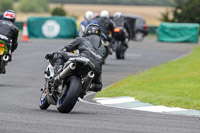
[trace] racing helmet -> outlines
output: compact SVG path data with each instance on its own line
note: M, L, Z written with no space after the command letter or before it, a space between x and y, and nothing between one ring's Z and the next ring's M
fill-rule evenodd
M100 17L104 17L109 18L109 12L106 10L102 10L100 14Z
M86 27L85 36L94 35L96 35L100 37L101 36L101 32L100 28L98 24L90 24Z
M92 11L86 11L85 15L85 19L88 21L91 21L94 17L94 15Z
M113 16L117 18L119 18L123 15L122 14L121 12L116 12L116 14L115 12Z
M4 20L8 20L14 23L16 18L16 15L14 11L12 10L8 10L4 12L3 17Z

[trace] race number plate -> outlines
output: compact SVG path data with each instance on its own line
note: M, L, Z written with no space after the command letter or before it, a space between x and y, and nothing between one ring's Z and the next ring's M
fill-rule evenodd
M5 48L1 47L0 48L0 55L3 55L5 50Z

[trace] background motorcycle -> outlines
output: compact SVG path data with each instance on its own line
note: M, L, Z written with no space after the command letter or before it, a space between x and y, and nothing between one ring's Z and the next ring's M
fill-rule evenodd
M0 74L5 74L5 73L4 69L5 71L5 66L6 66L8 62L10 57L9 54L9 49L5 42L1 40L0 41Z
M94 74L93 70L95 67L93 63L87 58L78 56L80 57L73 57L68 60L65 64L63 68L60 73L57 77L59 79L60 83L56 86L51 82L53 77L55 77L54 69L52 65L50 63L48 66L45 72L45 83L44 88L41 89L42 93L40 99L40 106L39 104L40 109L45 110L49 107L50 103L57 106L57 110L62 113L69 113L73 108L77 101L80 96L82 99L90 87L91 85L92 79L94 78Z
M104 57L103 60L103 64L105 64L105 61L109 54L112 54L110 50L110 43L108 37L109 36L107 36L103 33L101 33L102 42L104 47L105 47L106 52Z
M115 42L113 46L113 50L115 51L116 55L116 59L125 59L125 51L127 48L127 44L124 42L127 40L126 33L125 29L122 27L118 27L114 28L113 34L113 37L115 41Z

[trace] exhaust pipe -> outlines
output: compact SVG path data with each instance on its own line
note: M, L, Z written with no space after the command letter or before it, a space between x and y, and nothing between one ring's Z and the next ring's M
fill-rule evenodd
M95 75L93 71L90 71L86 77L86 78L82 86L82 87L84 90L88 89L88 88L92 81Z
M66 78L70 72L71 72L76 68L76 64L75 63L71 63L59 74L58 79L58 80L62 80Z
M3 58L3 59L6 63L9 59L9 56L8 55L4 55Z

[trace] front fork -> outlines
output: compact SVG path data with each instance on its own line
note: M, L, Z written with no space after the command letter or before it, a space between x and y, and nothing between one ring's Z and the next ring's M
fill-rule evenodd
M41 92L46 94L48 103L51 104L56 105L56 103L57 99L55 97L53 93L54 92L54 88L52 87L51 86L47 78L46 81L44 85L44 88L41 88L40 92L41 90Z

